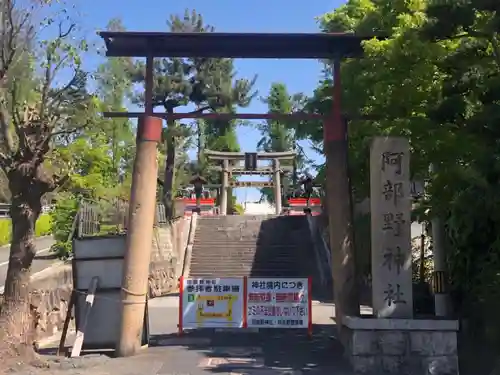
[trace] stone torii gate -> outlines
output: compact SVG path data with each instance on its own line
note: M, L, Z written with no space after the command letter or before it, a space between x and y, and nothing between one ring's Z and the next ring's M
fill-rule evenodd
M273 152L255 153L257 160L272 160L272 168L256 168L252 170L237 168L233 168L230 161L238 161L245 160L246 153L240 152L222 152L206 150L203 154L211 161L222 161L222 167L211 167L212 170L218 170L222 172L221 185L220 211L222 215L226 215L227 210L229 181L230 176L235 175L272 175L273 179L275 210L277 215L281 214L282 207L281 180L281 173L291 171L293 167L280 166L280 160L293 160L296 156L295 151L281 152ZM249 184L248 186L256 186L259 184Z

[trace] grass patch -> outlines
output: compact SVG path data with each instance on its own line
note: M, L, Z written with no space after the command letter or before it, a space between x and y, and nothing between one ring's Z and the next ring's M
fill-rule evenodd
M37 221L35 231L37 237L51 234L52 230L52 223L50 215L46 214L42 214ZM2 218L0 221L0 246L5 245L10 243L11 239L11 230L12 232L11 219L9 218Z

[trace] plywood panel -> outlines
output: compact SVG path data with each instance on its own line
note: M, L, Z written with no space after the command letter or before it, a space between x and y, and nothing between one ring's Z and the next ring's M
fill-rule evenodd
M76 260L76 289L87 289L93 277L99 277L98 289L107 288L121 288L123 269L123 259L99 259L95 260Z
M79 239L75 239L73 245L74 258L77 259L92 258L113 257L124 256L126 248L126 235L116 235L118 236L95 237Z

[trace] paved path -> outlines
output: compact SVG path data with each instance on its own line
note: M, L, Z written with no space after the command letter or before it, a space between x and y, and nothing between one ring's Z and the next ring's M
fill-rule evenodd
M35 243L37 247L37 255L33 263L32 268L32 274L39 272L49 267L53 264L58 261L49 251L51 246L56 242L51 236L44 236L46 237L37 238ZM3 292L3 286L5 282L9 257L10 249L10 245L0 247L0 292Z
M149 304L150 330L151 336L150 347L137 356L129 358L113 359L103 356L86 355L79 359L64 359L46 372L39 372L35 374L58 374L61 366L66 369L64 374L98 375L166 375L175 374L179 375L212 374L216 373L233 375L242 374L268 375L291 374L322 374L351 375L343 358L341 345L335 337L334 314L334 304L313 302L313 315L314 333L312 338L308 338L304 330L262 330L258 332L246 333L240 330L229 332L218 332L198 330L186 333L181 337L177 337L178 299L176 295L152 299ZM56 348L58 343L54 341L49 347ZM67 343L72 345L72 336Z

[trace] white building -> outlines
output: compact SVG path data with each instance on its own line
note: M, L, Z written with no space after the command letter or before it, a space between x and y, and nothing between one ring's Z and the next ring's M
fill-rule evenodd
M247 202L243 203L244 213L248 215L271 215L275 213L275 209L273 205L272 205L267 202L258 203L254 202Z

